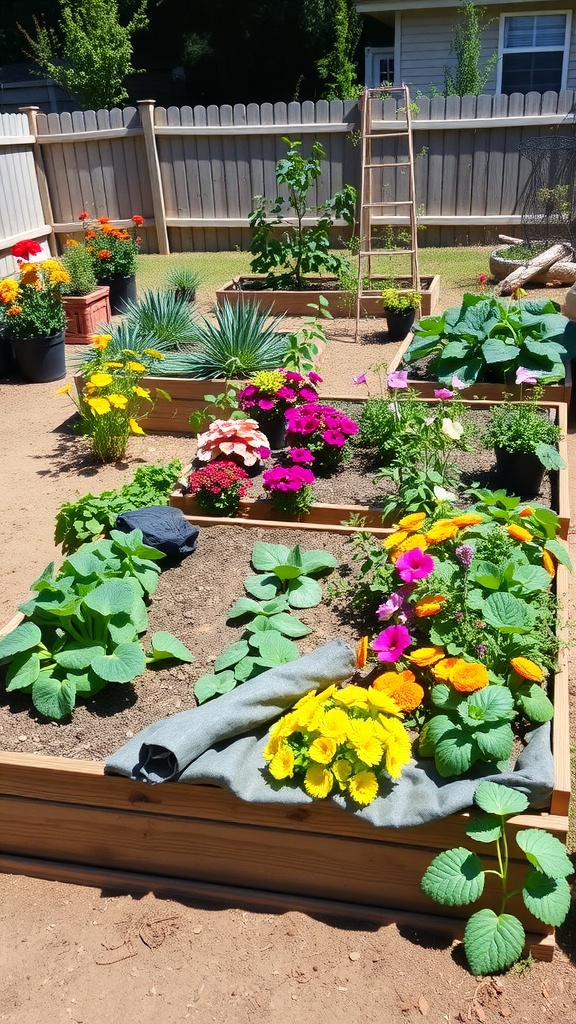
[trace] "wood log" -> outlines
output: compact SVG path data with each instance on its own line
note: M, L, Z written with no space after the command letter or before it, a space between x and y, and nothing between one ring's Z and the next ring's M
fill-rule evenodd
M576 282L576 262L572 262L568 260L560 260L550 266L546 274L546 283L551 285L562 284L570 285Z
M504 296L509 295L517 288L521 286L539 273L547 269L553 264L570 255L572 251L571 246L567 243L557 243L513 271L499 283L499 293Z
M504 234L499 234L498 237L499 241L506 242L512 244L526 244L524 239Z

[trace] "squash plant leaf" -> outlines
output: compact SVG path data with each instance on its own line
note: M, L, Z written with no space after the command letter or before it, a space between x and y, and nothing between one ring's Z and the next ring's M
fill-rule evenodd
M521 956L525 941L525 933L522 924L515 916L503 913L499 915L487 908L474 913L467 923L464 935L464 948L473 975L489 975L508 967Z
M531 914L548 925L559 927L565 919L570 908L570 886L565 878L551 878L533 867L526 875L522 892L524 903Z
M16 690L29 690L40 674L40 659L38 654L34 651L27 651L16 654L11 661L6 673L6 689L8 692Z
M32 687L32 702L41 715L52 720L59 720L68 716L74 710L76 693L74 683L68 679L61 680L55 677L48 672L42 672Z
M201 676L197 681L194 688L194 693L199 705L216 696L228 692L236 687L236 680L233 671L228 670L215 674L212 673Z
M138 643L124 643L117 646L112 653L95 657L92 663L92 668L95 673L108 682L127 683L145 671L146 663L144 652Z
M182 662L190 663L195 661L195 657L187 647L182 642L167 631L158 631L153 634L151 642L151 651L146 660L155 662L161 660L176 659Z
M42 636L41 631L35 623L25 621L5 636L0 639L0 665L10 661L16 654L30 650L35 647L41 642Z

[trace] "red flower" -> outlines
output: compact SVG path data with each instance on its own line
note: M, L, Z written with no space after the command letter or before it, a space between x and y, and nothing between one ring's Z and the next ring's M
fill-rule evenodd
M111 251L106 249L98 250L97 257L102 260L109 259L111 256Z
M144 221L144 217L140 215L133 215L131 219L136 226L140 226L143 225Z
M82 221L89 219L89 213L86 211L82 211L78 217L79 220Z
M135 242L138 245L142 244L142 238L140 237L136 237Z
M31 256L36 255L42 252L42 246L35 240L30 239L17 242L12 248L12 255L19 259L29 260Z
M102 225L110 223L110 218L107 216L102 216L98 218L98 223Z

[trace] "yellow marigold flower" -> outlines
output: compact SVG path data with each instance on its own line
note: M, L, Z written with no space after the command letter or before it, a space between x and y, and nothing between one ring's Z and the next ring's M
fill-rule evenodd
M108 361L104 363L105 368L112 369L124 368L123 367L123 363L116 361Z
M21 283L34 285L38 283L38 264L30 263L21 263L19 269Z
M309 755L312 760L321 764L328 764L333 758L336 753L337 748L337 744L334 739L328 737L318 736L310 745L308 751Z
M150 390L143 388L136 384L133 388L133 393L140 397L144 399L150 400Z
M510 664L514 671L523 678L536 682L541 682L543 678L543 673L541 668L528 658L519 656L511 659Z
M164 354L156 350L152 349L144 349L144 354L149 356L160 360L164 359Z
M58 269L55 269L50 272L49 277L50 284L55 284L68 283L70 280L70 275L63 268L59 267Z
M101 372L95 372L89 379L89 383L95 388L101 388L110 385L113 381L113 375Z
M548 550L544 549L542 553L542 560L543 566L550 576L553 578L555 577L556 573L555 563L553 558Z
M100 415L104 415L111 411L111 406L107 398L98 397L95 397L87 399L87 403L95 414Z
M426 519L426 513L414 513L406 516L399 520L398 526L403 530L410 532L418 531Z
M426 596L418 600L414 607L416 617L422 618L437 615L442 609L443 603L447 600L446 596L437 594Z
M518 512L520 513L518 513L520 517L525 518L530 517L533 513L533 508L529 506L528 506Z
M371 736L364 742L359 744L354 747L355 752L360 761L367 766L372 767L379 765L383 754L383 744L375 736Z
M71 238L66 240L66 246L69 247L78 247L80 243L76 240Z
M68 384L67 384L59 388L55 393L55 395L67 394L71 392L72 388L72 385Z
M430 646L417 649L408 656L409 660L419 667L427 667L433 665L444 657L444 648L437 646Z
M112 335L108 334L103 334L99 335L94 335L92 338L92 343L93 347L102 352L106 349L112 339Z
M114 393L107 396L110 403L114 408L123 409L127 406L128 400L126 396Z
M338 759L332 766L332 772L341 789L344 789L346 783L349 778L352 771L350 763L344 759Z
M488 685L489 681L487 669L484 665L477 663L469 663L461 660L454 668L452 672L450 681L452 686L459 692L466 693L472 693Z
M404 736L395 738L393 742L388 745L386 752L386 759L385 763L387 772L391 778L399 778L403 767L410 762L411 752L410 740L408 734L404 731Z
M263 758L267 761L271 761L278 751L280 745L283 741L278 737L272 735L272 731L270 731L270 738L263 751Z
M512 538L521 542L529 542L533 540L533 534L526 529L515 524L511 524L505 527L505 529Z
M133 434L140 435L144 435L144 431L137 422L134 418L129 418L129 426L130 430Z
M332 789L335 780L332 772L320 765L311 765L308 769L304 778L304 788L309 795L315 798L322 799L328 796Z
M389 550L404 541L408 537L409 531L403 530L399 530L394 532L385 538L383 542L383 547L388 550Z
M269 763L269 770L271 775L278 780L284 779L293 776L294 768L294 753L287 745L279 748L277 752Z
M270 730L270 734L278 737L279 738L286 738L298 729L297 722L297 717L295 712L289 712L281 717Z
M483 520L482 516L476 513L463 513L452 518L452 522L456 524L459 529L470 527L481 524Z
M352 707L355 706L362 707L367 705L367 690L359 686L351 684L337 691L334 695L334 700L343 705Z
M374 681L373 687L390 697L401 711L406 712L412 711L420 705L424 697L424 690L415 680L414 674L408 669L398 673L392 672L385 673Z
M447 657L442 659L432 666L432 674L437 681L448 682L451 680L453 669L463 660L456 657Z
M0 301L6 304L12 303L20 293L20 288L18 282L14 279L9 278L2 281L0 281Z
M425 534L427 542L430 544L440 543L455 536L459 528L455 521L450 519L441 519L436 522Z
M322 724L322 731L325 736L332 739L339 745L347 739L348 715L340 708L332 708L325 713Z
M400 543L391 554L391 560L394 562L405 552L414 548L418 548L425 551L428 546L427 538L423 535L418 533L413 533L407 537L407 539Z
M355 746L360 745L375 737L376 736L373 719L357 718L349 718L348 722L347 733L349 742Z
M134 361L128 361L125 365L128 370L132 372L137 372L137 373L146 371L146 367L142 363Z
M378 782L374 772L368 771L364 771L351 776L348 783L348 790L353 800L357 803L363 806L369 805L374 799L378 792Z
M401 710L392 693L382 688L369 687L368 692L369 703L381 711L394 715L398 715Z

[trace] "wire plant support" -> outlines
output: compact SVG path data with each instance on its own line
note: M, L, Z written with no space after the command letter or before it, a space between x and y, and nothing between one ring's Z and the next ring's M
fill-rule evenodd
M358 271L358 283L355 336L358 341L360 317L364 298L374 295L374 276L373 261L375 256L402 257L410 255L412 288L419 291L420 285L417 240L417 219L415 195L414 154L409 88L404 83L400 86L384 86L365 90L360 97L361 125L361 175ZM396 212L408 212L411 241L409 248L379 248L377 232L387 225L392 228L398 224ZM406 198L386 199L387 193ZM395 215L386 220L387 212Z

